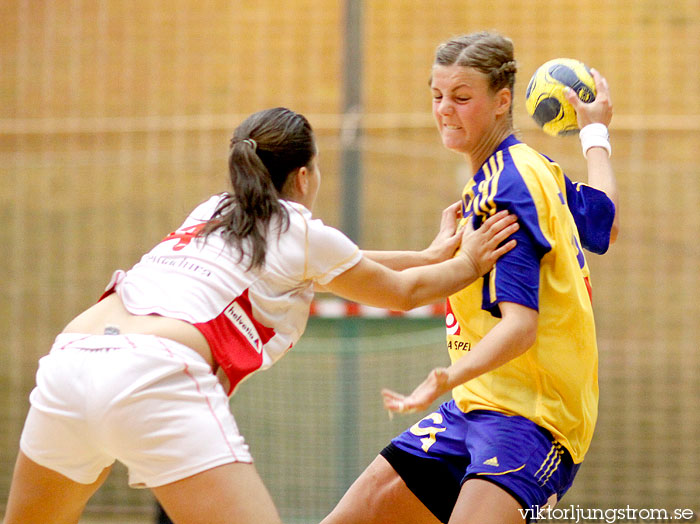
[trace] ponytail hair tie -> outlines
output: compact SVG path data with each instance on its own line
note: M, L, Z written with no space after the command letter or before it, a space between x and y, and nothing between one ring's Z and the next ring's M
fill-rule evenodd
M254 152L257 151L257 143L254 139L248 138L246 139L244 139L243 142L251 146Z

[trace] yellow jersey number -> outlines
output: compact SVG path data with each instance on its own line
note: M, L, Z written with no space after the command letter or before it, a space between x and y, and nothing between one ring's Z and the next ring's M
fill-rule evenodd
M443 427L436 427L432 425L426 426L421 426L421 423L425 421L429 421L433 424L438 425L443 423L443 416L439 413L432 413L425 417L410 428L410 432L415 435L421 437L426 437L421 439L422 447L423 451L427 453L429 449L436 441L436 435L441 432L446 431L447 428Z

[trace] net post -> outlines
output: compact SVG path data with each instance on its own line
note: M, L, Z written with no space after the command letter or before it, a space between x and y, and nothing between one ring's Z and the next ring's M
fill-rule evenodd
M362 178L361 135L362 93L362 16L363 6L361 0L345 0L344 7L345 23L343 93L343 115L340 139L341 147L341 174L342 229L354 242L359 243L361 238ZM357 385L359 375L358 338L360 334L359 319L351 317L340 320L339 335L341 339L338 373L339 415L338 475L339 499L359 473L359 446L357 436L359 412Z

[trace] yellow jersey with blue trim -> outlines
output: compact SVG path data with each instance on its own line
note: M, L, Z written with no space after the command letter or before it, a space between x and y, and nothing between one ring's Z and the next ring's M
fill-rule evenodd
M471 220L475 228L495 212L506 209L518 216L520 228L515 234L517 246L499 259L489 273L466 288L447 298L447 346L453 363L467 354L500 319L499 302L513 302L539 311L536 341L528 351L498 368L454 388L453 396L458 407L464 412L483 409L526 417L545 429L570 452L574 461L580 463L588 450L596 423L598 400L598 359L589 270L583 248L600 254L607 250L615 211L614 205L604 193L584 184L575 184L565 175L558 164L511 136L504 140L465 187L462 195L463 221Z

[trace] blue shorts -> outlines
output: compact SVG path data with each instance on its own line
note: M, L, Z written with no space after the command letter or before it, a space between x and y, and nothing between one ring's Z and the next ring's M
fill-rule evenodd
M480 410L464 413L456 406L454 401L449 401L394 439L381 453L402 478L408 487L440 521L447 523L463 483L469 479L478 478L492 482L511 494L525 508L543 507L551 495L556 493L559 500L570 487L580 465L574 464L568 451L559 443L554 440L549 432L527 419L519 416L509 416L494 411Z

